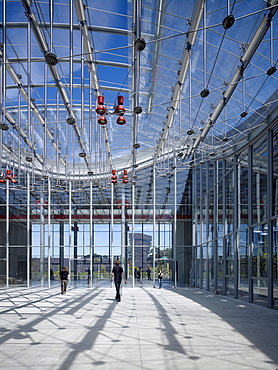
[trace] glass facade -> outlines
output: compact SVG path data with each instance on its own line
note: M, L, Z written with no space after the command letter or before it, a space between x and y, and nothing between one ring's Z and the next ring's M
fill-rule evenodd
M203 169L202 180L203 188L207 183L207 191L201 195L197 192L193 206L196 210L194 214L198 219L192 221L198 223L200 205L208 203L210 208L204 207L203 209L213 210L212 198L219 213L211 212L210 216L202 215L202 225L196 230L195 257L195 286L252 302L270 307L277 308L277 214L276 199L277 175L275 167L275 148L277 144L276 125L261 133L259 137L235 155L220 162L212 162ZM206 180L213 177L211 170L213 165L218 166L217 177L214 183L215 194ZM203 239L206 243L201 243L199 229L203 229ZM197 173L192 179L197 179L201 169L197 168L193 170ZM198 187L193 180L192 188Z
M181 6L182 1L162 0L115 1L49 0L1 0L0 5L0 288L4 289L16 286L54 286L62 264L69 269L74 285L109 285L109 274L115 260L120 260L133 285L145 284L154 285L158 267L163 269L168 286L192 286L277 309L278 189L278 127L277 53L278 47L277 0L244 0L233 2L186 0L186 6ZM227 24L227 14L234 16L235 24ZM149 269L152 274L151 281L146 282Z

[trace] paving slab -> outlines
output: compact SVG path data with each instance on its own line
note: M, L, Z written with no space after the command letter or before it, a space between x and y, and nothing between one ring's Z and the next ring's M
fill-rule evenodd
M179 288L155 289L151 287L124 288L121 302L114 301L115 289L110 287L90 288L70 288L66 295L61 296L59 287L49 289L39 288L2 292L0 302L0 369L57 370L117 369L130 370L142 369L207 370L241 370L248 369L278 370L278 311L240 301L192 288Z

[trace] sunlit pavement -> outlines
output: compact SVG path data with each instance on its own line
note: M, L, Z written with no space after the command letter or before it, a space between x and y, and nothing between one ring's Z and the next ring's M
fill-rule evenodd
M274 370L278 368L278 312L273 310L191 288L164 288L160 289L144 286L140 288L124 287L120 304L114 300L115 291L112 287L75 288L71 287L65 295L61 295L59 286L52 288L13 289L1 291L0 306L0 369L121 369L236 369L269 369Z

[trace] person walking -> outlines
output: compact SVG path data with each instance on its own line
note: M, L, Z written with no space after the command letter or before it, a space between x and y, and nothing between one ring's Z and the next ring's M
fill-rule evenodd
M151 280L151 271L149 267L147 269L147 274L148 280Z
M66 268L64 266L60 272L59 277L59 282L61 282L61 294L66 294L66 292L68 281L70 277L70 275Z
M50 280L54 280L54 273L52 268L50 268Z
M158 270L158 275L159 289L163 288L162 287L163 273L161 269Z
M121 301L120 290L122 279L124 279L126 284L126 282L124 272L122 266L121 267L119 261L117 261L116 260L115 265L112 270L111 277L111 282L114 280L116 291L116 295L115 299L119 302Z

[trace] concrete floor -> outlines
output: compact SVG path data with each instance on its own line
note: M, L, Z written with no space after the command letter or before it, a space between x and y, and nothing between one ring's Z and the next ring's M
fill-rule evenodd
M88 369L162 369L220 369L269 369L274 370L278 369L278 311L273 310L191 288L169 288L155 289L151 287L131 288L128 285L123 290L122 302L116 302L114 288L81 288L69 289L66 295L61 295L58 287L50 289L40 288L1 291L0 300L0 369L45 369L58 370L73 369L79 370Z

